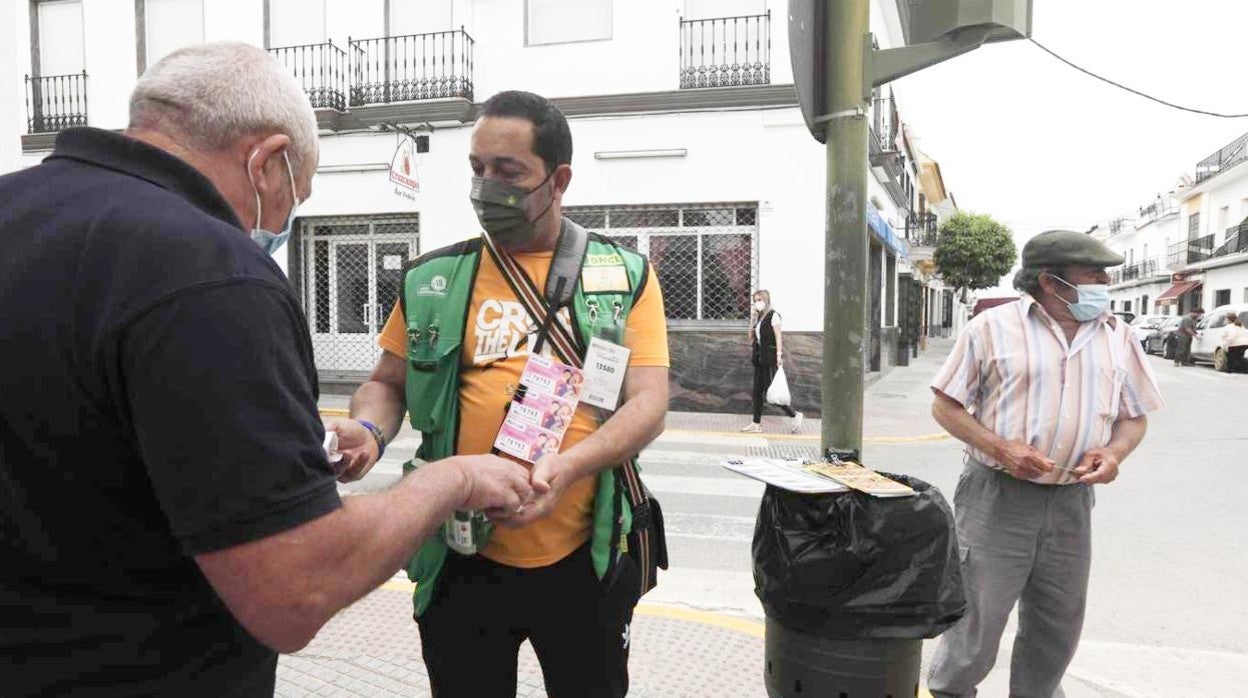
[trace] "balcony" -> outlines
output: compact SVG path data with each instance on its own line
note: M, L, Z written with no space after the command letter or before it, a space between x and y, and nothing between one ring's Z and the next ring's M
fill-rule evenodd
M1158 275L1166 275L1166 270L1160 267L1159 260L1154 259L1116 268L1111 271L1111 286L1137 279L1146 279Z
M1246 252L1248 252L1248 221L1246 221L1227 229L1224 243L1212 252L1211 258L1213 258Z
M874 137L871 146L872 154L880 154L895 153L899 151L898 138L900 134L901 122L894 100L891 96L884 98L878 98L873 101L872 110L871 132Z
M53 133L72 127L87 125L87 102L86 83L87 75L85 71L80 74L35 77L25 76L28 134Z
M679 87L683 89L726 87L770 84L770 12L760 15L754 15L692 20L680 19L679 26L681 41Z
M901 147L901 121L892 97L874 100L869 138L868 137L870 166L877 171L877 176L893 201L903 215L910 215L912 208L914 184L905 164L905 153Z
M1198 163L1196 167L1196 180L1197 184L1248 159L1248 132L1236 140Z
M327 43L275 48L269 49L269 53L287 68L308 96L313 109L331 109L341 112L347 110L349 68L350 64L347 53L331 42Z
M934 248L938 242L938 222L935 213L928 212L921 215L910 214L906 219L905 236L912 249L919 248Z
M1154 222L1169 215L1174 214L1178 212L1173 195L1168 195L1164 197L1158 196L1150 205L1139 207L1139 218L1149 223Z
M1208 235L1199 238L1195 238L1172 244L1168 249L1168 264L1171 268L1201 262L1210 258L1214 250L1214 235Z
M473 100L473 39L462 29L451 31L350 41L352 76L350 91L350 105L355 106L453 98Z

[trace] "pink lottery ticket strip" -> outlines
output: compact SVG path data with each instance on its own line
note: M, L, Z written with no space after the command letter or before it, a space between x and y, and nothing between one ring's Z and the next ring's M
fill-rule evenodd
M525 393L522 401L513 401L494 445L499 451L533 463L548 455L558 453L562 446L564 436L573 419L584 383L584 377L580 369L537 355L531 355L521 378Z

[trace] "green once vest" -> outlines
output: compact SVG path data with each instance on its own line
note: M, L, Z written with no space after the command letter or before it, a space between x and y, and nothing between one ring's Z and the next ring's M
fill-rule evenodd
M401 297L407 331L406 401L411 425L423 435L416 457L429 462L454 455L460 426L459 383L460 360L474 283L484 246L479 237L425 254L413 262L404 275ZM624 266L630 286L629 292L584 293L579 282L572 300L572 324L584 347L592 336L617 330L619 342L628 316L647 279L648 264L644 256L617 245L602 236L590 234L584 266ZM616 468L600 472L594 503L591 548L595 572L601 579L612 569L621 552L621 542L631 530L632 517L626 491L616 485ZM428 606L448 551L440 530L422 546L408 564L408 578L417 584L414 596L415 615L420 616ZM416 467L408 462L405 471Z

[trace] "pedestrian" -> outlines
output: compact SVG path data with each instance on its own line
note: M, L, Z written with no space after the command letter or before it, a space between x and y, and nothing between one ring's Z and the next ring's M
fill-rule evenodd
M1192 342L1197 332L1197 325L1203 316L1204 312L1203 308L1197 307L1181 319L1179 329L1174 335L1176 339L1175 366L1190 366L1194 365L1191 355L1191 348Z
M1240 318L1236 313L1232 312L1226 315L1227 324L1222 334L1221 346L1226 353L1227 361L1227 368L1229 372L1245 372L1245 354L1248 349L1248 328L1244 327Z
M417 583L414 602L425 664L435 696L515 697L517 651L527 638L540 661L548 694L554 698L626 695L630 623L634 607L649 575L645 557L635 567L632 555L650 554L630 544L626 555L619 546L617 481L628 476L628 461L661 431L668 402L668 350L662 297L657 277L645 257L602 236L589 235L587 254L560 253L585 233L562 216L562 200L572 178L572 136L564 115L546 99L533 93L510 91L494 95L483 104L469 143L473 182L470 198L485 234L421 256L405 274L401 297L378 340L384 350L371 379L356 392L351 412L394 432L405 409L423 438L419 455L425 458L490 451L531 354L536 352L571 366L591 341L620 336L628 350L622 404L602 422L590 405L576 411L558 448L532 466L532 483L550 489L518 512L492 515L493 531L471 541L479 554L464 555L433 542L421 552L410 571ZM545 322L558 288L572 289L573 316L565 306ZM634 526L642 526L642 512L635 509ZM567 261L572 275L555 272ZM572 279L571 286L547 280Z
M772 307L769 290L757 290L753 296L750 319L751 361L754 368L754 377L752 389L752 421L739 431L746 433L762 433L761 419L767 392L778 370L783 364L783 336L781 315ZM794 410L791 405L776 405L790 420L790 433L799 432L804 419L804 414Z
M1093 485L1111 483L1146 431L1146 414L1163 404L1141 349L1126 323L1108 313L1108 268L1125 260L1089 235L1068 231L1048 231L1027 242L1014 286L1023 292L1020 301L987 310L970 322L932 383L934 418L951 434L966 444L966 463L954 495L955 515L968 601L966 615L942 637L932 663L928 685L934 697L971 697L994 664L1001 635L1012 608L1018 603L1018 624L1010 670L1010 696L1060 696L1060 683L1078 644L1084 615L1089 572Z
M273 695L278 652L300 650L332 615L386 581L456 507L498 507L510 511L527 499L531 490L524 469L492 455L446 459L408 477L386 492L340 499L326 453L309 332L288 281L268 253L289 231L299 203L308 197L318 158L317 125L305 94L265 50L242 44L209 42L173 52L141 76L130 99L130 124L123 134L86 127L62 131L44 163L0 178L0 355L4 398L0 405L0 599L0 671L5 695ZM345 419L334 423L348 468L379 446L367 425Z

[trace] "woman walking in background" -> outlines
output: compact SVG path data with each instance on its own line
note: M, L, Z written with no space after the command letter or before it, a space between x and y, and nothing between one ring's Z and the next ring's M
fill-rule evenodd
M746 433L762 433L761 418L766 394L778 367L782 365L782 349L783 343L781 317L771 306L770 293L764 289L754 293L750 321L750 334L752 345L751 361L754 367L753 397L753 421L740 430ZM787 405L775 405L791 418L791 432L795 433L800 429L804 415Z

